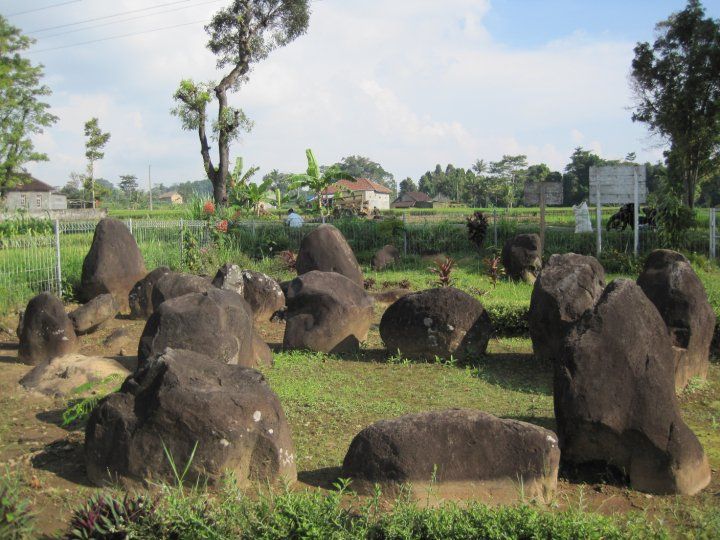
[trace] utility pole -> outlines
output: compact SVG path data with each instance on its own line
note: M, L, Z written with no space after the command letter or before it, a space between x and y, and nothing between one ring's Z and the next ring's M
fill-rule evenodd
M153 209L152 185L151 178L151 164L149 164L148 167L148 175L149 197L149 208L151 212Z

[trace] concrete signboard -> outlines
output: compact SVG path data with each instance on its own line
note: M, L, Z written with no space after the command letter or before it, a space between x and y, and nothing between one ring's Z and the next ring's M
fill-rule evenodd
M637 177L637 197L640 204L645 203L647 199L646 170L644 165L615 165L598 167L591 166L589 172L589 198L591 204L597 204L598 190L601 198L601 204L612 205L621 205L636 202L635 196L635 181Z
M559 206L563 204L563 187L562 182L527 182L524 187L524 192L523 201L526 206L539 206L541 203L541 189L545 189L545 204L551 206Z

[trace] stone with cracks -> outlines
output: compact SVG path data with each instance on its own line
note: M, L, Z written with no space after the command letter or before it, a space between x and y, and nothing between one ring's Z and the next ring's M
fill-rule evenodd
M400 260L400 252L394 245L386 245L376 252L371 259L371 267L377 271L382 270L394 264Z
M299 276L290 283L287 294L286 326L283 343L284 349L305 349L328 353L352 352L358 350L360 342L366 339L373 318L373 301L363 288L344 276L334 272L312 271Z
M552 255L535 282L531 298L528 319L528 323L535 356L547 361L553 361L559 357L562 347L562 341L571 328L587 310L592 309L604 290L605 284L604 269L594 257L570 253Z
M670 339L662 317L640 287L630 280L620 279L608 285L595 307L581 318L566 338L561 357L555 368L554 387L555 414L563 460L578 466L603 464L625 473L633 489L658 494L694 494L707 486L710 480L710 471L707 458L698 440L682 419L674 388L674 362Z
M77 347L77 338L71 321L64 309L62 302L51 293L41 293L29 301L24 313L19 341L18 358L26 364L37 365L53 358L72 353Z
M406 295L390 305L383 315L380 324L380 335L388 351L394 354L399 350L402 355L408 358L426 360L433 360L437 357L448 359L452 357L463 362L484 355L492 330L492 326L488 313L479 301L466 293L452 287L440 287Z
M202 293L214 288L209 279L200 276L175 272L170 272L159 277L151 292L152 309L154 313L162 303L168 300L192 293Z
M162 353L165 348L184 349L198 352L224 363L253 367L266 364L268 356L267 352L255 338L250 308L240 295L234 292L211 287L207 292L183 295L163 302L148 320L141 336L138 351L138 361L141 366L150 356Z
M93 298L102 294L109 293L114 296L122 311L126 311L128 307L128 294L138 280L144 277L147 273L142 255L133 236L121 221L111 218L104 218L96 226L91 247L83 263L79 295L82 302L88 302Z
M518 281L521 280L533 284L542 267L542 254L539 235L534 234L520 234L507 240L503 247L501 255L501 259L507 275L510 279Z
M135 284L130 292L128 297L131 319L148 319L153 312L152 293L157 282L164 276L172 272L169 267L162 266L153 270Z
M665 249L653 251L646 260L643 271L638 278L637 283L656 307L668 328L675 356L675 385L677 390L683 389L693 377L706 378L709 367L710 350L715 329L716 317L713 309L708 300L706 290L687 259L682 254Z
M341 232L333 226L328 224L323 224L308 234L302 239L296 262L297 275L302 275L315 270L326 272L335 272L343 275L362 287L364 282L362 271L350 246Z
M389 420L382 420L364 429L354 438L344 459L342 476L352 478L353 488L361 493L372 493L374 484L380 484L384 493L396 493L402 484L412 484L413 491L421 497L430 488L442 496L502 499L515 499L522 494L547 500L556 489L560 453L556 436L552 431L521 421L500 418L475 410L451 409L447 410L410 414Z
M107 293L95 297L91 300L70 313L69 316L73 324L75 332L79 335L90 333L98 329L102 324L116 316L119 311L119 305L112 294Z
M285 297L279 284L272 278L263 273L249 270L241 270L239 266L234 264L226 264L221 267L213 280L213 285L222 289L232 290L243 296L252 309L255 322L261 322L269 321L274 313L285 308Z
M104 398L92 412L87 425L85 439L85 459L88 478L97 485L104 486L116 481L129 488L163 481L174 485L176 481L167 454L171 456L180 471L189 463L185 481L189 485L206 482L216 486L225 472L232 472L242 488L256 483L260 485L296 479L295 452L289 427L279 400L267 384L262 374L255 370L217 362L201 354L190 351L167 349L164 353L147 361L123 383L120 391Z

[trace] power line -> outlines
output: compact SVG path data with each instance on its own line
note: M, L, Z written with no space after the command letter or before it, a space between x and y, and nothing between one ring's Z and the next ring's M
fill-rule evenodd
M207 19L195 21L169 26L131 33L103 38L82 42L61 46L31 51L30 54L53 51L68 48L100 42L123 38L166 30L176 28L187 26L200 23L205 23L210 20Z
M81 0L70 0L58 3L49 5L44 7L14 13L7 15L9 17L22 15L32 13L49 9L83 1Z
M103 20L128 14L142 12L177 4L189 2L191 0L177 0L168 3L137 9L89 19L75 22L58 25L34 30L26 33L32 34L76 25Z
M161 14L170 13L214 3L220 2L225 0L210 0L203 2L187 6L183 6L154 13L140 15L116 21L112 21L70 30L42 36L42 39L46 39L50 38L93 29L116 24L126 22L137 20Z

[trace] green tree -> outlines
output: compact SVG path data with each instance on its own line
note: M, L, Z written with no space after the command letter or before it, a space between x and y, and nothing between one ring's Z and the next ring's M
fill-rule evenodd
M33 64L21 55L35 41L21 34L19 29L9 24L5 18L0 15L0 197L9 188L26 180L28 176L22 174L25 163L49 160L46 154L35 151L31 137L57 121L57 117L49 113L49 105L43 101L51 92L48 87L40 83L43 73L43 66Z
M574 205L588 199L589 189L589 168L592 166L599 166L606 163L604 160L589 150L586 150L581 147L576 147L570 158L570 162L566 165L563 177L563 191L564 203L570 205Z
M682 186L686 206L693 207L699 184L716 171L720 158L720 57L720 21L706 16L700 0L689 0L684 10L675 13L655 26L658 36L652 45L646 42L638 43L635 48L631 75L637 103L631 119L647 124L652 132L670 144L666 155L669 171L668 181Z
M499 202L511 208L515 204L516 204L522 192L527 172L527 156L523 155L503 155L502 159L497 162L491 162L489 166L490 175L494 177L495 181L496 192L499 196Z
M205 29L210 37L207 47L217 56L217 69L231 68L219 82L196 83L191 79L182 80L174 96L177 105L171 112L180 118L183 129L197 131L200 142L202 159L207 176L213 184L213 198L218 205L227 202L227 183L230 159L230 143L239 137L241 130L249 131L252 125L242 110L228 105L228 92L237 91L240 85L247 80L251 65L265 59L273 49L287 45L306 31L309 21L309 0L233 0L230 6L217 12ZM212 100L213 93L218 103L217 119L212 124L212 136L218 141L218 163L214 164L211 157L207 131L207 106Z
M366 178L392 189L394 193L397 191L394 176L383 168L380 164L366 157L357 155L353 155L344 158L333 166L342 171L356 178Z
M296 174L291 176L292 183L291 189L303 187L315 194L318 211L323 215L322 198L322 193L332 184L342 179L354 181L355 179L352 175L340 170L334 166L328 168L322 173L311 149L307 149L306 154L308 165L307 170L305 174Z
M120 176L119 188L131 202L135 202L137 198L138 184L136 175L127 174Z
M399 193L402 194L410 192L415 192L419 189L411 177L407 177L399 183Z
M96 195L95 190L96 189L94 175L95 162L104 158L104 148L112 135L108 132L104 133L100 128L98 118L94 117L85 123L84 128L84 133L87 139L85 145L86 150L85 155L88 160L86 180L86 190L90 190L92 197L92 207L95 208Z
M254 212L257 217L260 213L260 209L262 202L271 202L271 193L270 189L271 181L267 180L257 184L251 182L235 184L232 192L232 199L236 204L243 205Z
M278 169L274 169L263 176L263 181L270 179L271 183L271 189L275 190L279 190L283 195L290 191L290 187L292 183L290 179L291 175L287 173L282 173L277 170Z

